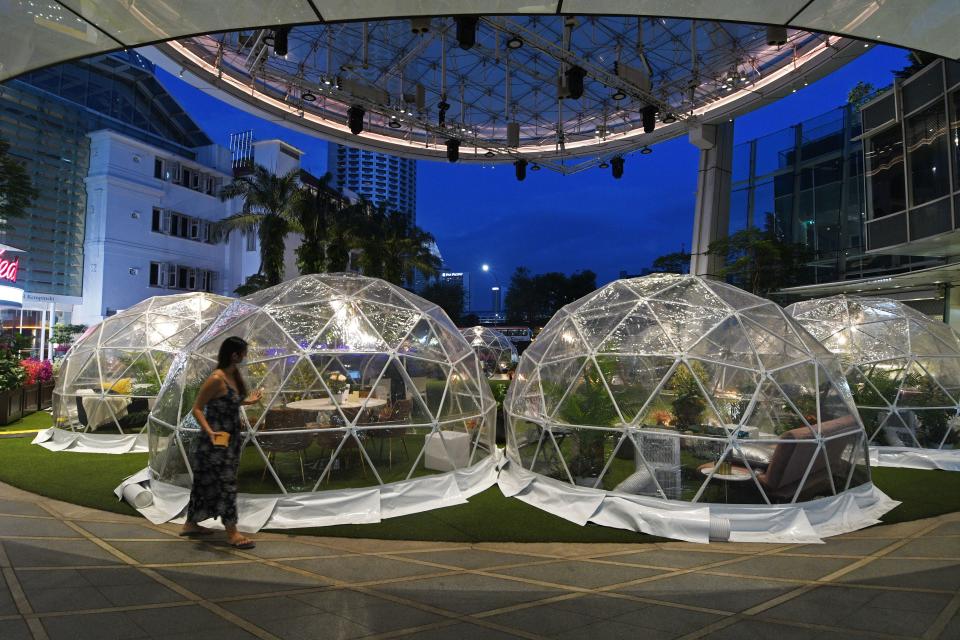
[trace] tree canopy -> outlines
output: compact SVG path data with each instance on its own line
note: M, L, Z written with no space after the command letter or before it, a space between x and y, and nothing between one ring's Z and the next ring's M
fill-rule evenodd
M0 136L0 230L6 227L11 219L20 218L26 216L26 210L36 198L38 194L32 183L23 163L9 153L9 144Z
M563 306L597 289L596 274L589 270L575 272L569 276L558 272L551 272L534 275L525 267L520 266L513 274L505 298L507 323L537 326L544 324Z

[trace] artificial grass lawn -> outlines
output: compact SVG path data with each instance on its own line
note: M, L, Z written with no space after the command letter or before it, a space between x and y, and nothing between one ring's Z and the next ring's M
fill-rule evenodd
M657 542L659 538L593 525L581 527L516 500L505 498L496 486L474 497L466 504L390 519L377 524L339 526L294 530L298 534L330 536L465 542L493 541L537 542ZM38 494L76 504L118 513L137 515L126 503L115 500L113 490L121 480L147 466L147 454L106 455L102 454L56 453L30 444L30 437L0 439L0 481ZM957 510L957 497L960 493L960 473L903 469L880 468L872 470L875 484L891 497L904 503L883 518L887 524L932 516Z
M0 434L8 432L45 429L52 426L52 419L50 414L45 411L39 411L28 415L10 424L4 426L0 426Z

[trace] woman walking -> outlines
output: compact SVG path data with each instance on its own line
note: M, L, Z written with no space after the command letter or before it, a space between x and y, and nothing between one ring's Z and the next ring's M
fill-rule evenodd
M204 382L195 401L192 412L202 430L193 457L193 483L184 526L180 535L187 536L208 535L214 531L197 524L204 520L219 517L226 530L230 545L240 549L250 549L256 545L237 531L237 473L242 444L242 432L240 422L240 406L260 402L262 390L256 390L248 395L244 380L237 367L247 355L247 343L239 337L228 337L219 347L217 367Z

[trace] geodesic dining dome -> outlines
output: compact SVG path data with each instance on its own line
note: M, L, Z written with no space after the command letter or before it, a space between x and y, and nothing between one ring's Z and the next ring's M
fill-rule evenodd
M517 350L512 341L502 333L491 328L478 325L460 330L462 334L476 353L483 371L488 377L509 372L516 367L518 360Z
M841 359L847 380L868 435L874 464L960 470L960 418L960 337L948 326L894 299L839 295L822 299L799 302L789 306L786 311Z
M361 522L463 502L467 496L492 484L495 478L493 433L496 406L475 355L441 308L382 280L351 274L319 274L300 277L235 301L213 324L177 357L150 417L150 464L153 480L183 503L192 481L192 449L201 432L190 411L200 385L214 368L220 343L229 336L242 337L250 346L241 370L250 389L263 388L263 401L242 409L243 444L238 477L241 525L249 528L323 525L335 522Z
M55 430L42 432L36 443L55 450L88 451L119 453L146 449L145 439L136 437L145 430L148 415L176 353L198 335L230 302L231 298L203 292L195 292L151 297L92 326L76 340L66 355L54 388L53 407Z
M510 463L500 481L506 492L581 524L591 522L699 541L715 538L738 540L802 540L872 524L891 504L870 482L864 433L836 358L775 304L723 283L694 276L659 274L611 283L559 310L523 355L504 405L509 420L507 453Z

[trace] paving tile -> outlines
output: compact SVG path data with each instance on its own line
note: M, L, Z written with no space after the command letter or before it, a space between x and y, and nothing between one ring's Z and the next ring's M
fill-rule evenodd
M92 534L99 537L107 539L122 538L120 539L138 538L161 539L173 539L168 535L145 526L134 524L107 522L85 521L80 521L76 523Z
M822 640L849 640L850 634L799 627L759 620L742 620L729 626L704 636L705 639L714 640L769 640L773 638L780 640L809 640L813 639Z
M151 640L258 640L258 636L252 634L245 631L238 627L231 627L222 629L208 630L203 631L202 636L198 639L198 635L193 632L155 635L151 636Z
M905 556L954 558L960 560L960 536L955 537L925 537L913 540L891 553L889 557L901 557Z
M59 537L80 538L80 534L58 520L0 515L0 536L49 537Z
M212 633L223 631L239 633L239 628L220 616L198 605L186 605L173 607L134 610L126 612L127 618L135 623L138 628L153 638L164 638L181 634L192 634L193 638L205 639Z
M181 539L141 541L111 541L111 545L141 563L148 564L189 563L197 563L236 560L240 558L203 542Z
M70 569L35 571L23 570L17 571L18 580L33 609L39 612L66 611L110 607L164 603L183 600L183 597L133 568L123 568L114 569L90 569L80 570Z
M395 603L375 596L344 589L336 589L320 592L295 595L291 597L325 612L342 616L377 633L385 632L439 622L447 618L414 607Z
M32 515L50 517L49 513L34 503L23 501L0 499L0 513L4 514L23 515Z
M933 531L929 535L935 536L956 535L960 535L960 521L949 521L941 524Z
M33 636L26 622L21 619L12 619L8 620L0 620L0 637L4 640L33 640Z
M515 635L468 623L458 623L437 629L433 629L403 636L404 640L448 640L452 638L459 640L513 640L519 637Z
M0 571L0 616L5 615L11 615L18 614L18 610L6 584L3 574Z
M947 624L939 636L943 640L960 638L960 612L958 612Z
M878 537L900 539L910 536L927 527L931 524L929 520L919 520L917 521L903 522L887 525L878 525L841 535L841 539L872 537Z
M960 560L928 560L880 558L841 577L837 582L912 588L949 590L960 590Z
M326 586L323 581L270 566L252 563L244 564L214 565L202 565L194 567L180 567L157 569L159 573L196 594L212 599L243 595L263 594L287 590Z
M135 622L131 616L123 612L111 612L107 613L83 614L51 617L42 619L42 624L51 640L133 640L150 639L149 634ZM168 616L172 618L176 615L171 612L164 612Z
M636 567L628 567L598 563L571 561L564 561L554 563L495 570L497 574L517 576L550 583L591 589L630 581L663 573L659 570Z
M533 562L541 562L546 559L541 557L517 554L503 553L480 549L456 549L458 550L439 551L401 554L402 556L417 560L421 560L466 569L485 569L497 566Z
M573 630L580 629L587 635L587 627L598 622L598 618L579 612L546 605L537 606L508 612L489 617L489 621L528 632L550 637Z
M305 601L288 596L271 596L269 597L224 602L220 605L235 614L257 625L273 620L310 616L319 613L321 610Z
M446 610L467 614L477 613L537 600L561 594L560 590L507 580L484 576L463 574L457 575L388 584L372 587L374 590L423 603Z
M644 630L644 637L649 630L678 636L692 632L720 620L724 616L674 607L649 604L635 603L635 607L632 611L613 618L614 621L626 624Z
M855 559L831 558L810 558L773 555L748 558L736 563L729 564L709 571L714 571L746 576L775 577L803 580L815 580L823 577L855 562Z
M88 540L81 539L77 540L4 540L3 545L12 566L17 567L54 566L99 565L110 564L121 564L120 560L113 555Z
M620 589L618 591L648 598L726 611L739 612L796 588L795 584L776 582L766 580L735 577L714 576L705 574L685 574Z
M896 539L888 538L827 538L823 544L812 544L799 546L789 550L791 554L796 553L810 555L826 555L855 556L860 557L872 554L897 541Z
M938 615L950 601L949 595L826 586L822 586L759 614L761 618L786 620L882 633L919 636L933 623Z
M419 564L375 556L346 556L335 558L322 558L282 562L288 565L298 567L337 580L353 583L376 581L428 574L438 573L445 570Z
M344 640L366 636L371 634L371 630L348 619L331 613L318 611L307 616L268 620L257 626L286 640L315 640L320 637L326 640Z
M265 540L257 539L256 548L245 552L263 558L302 557L311 557L330 556L341 552L325 547L287 540Z
M588 628L572 629L566 632L554 635L553 637L564 640L580 640L587 636L607 640L635 640L639 637L637 627L611 620L598 620ZM665 632L644 632L642 638L653 640L659 640L673 637Z
M629 613L645 605L623 597L595 595L584 595L552 602L548 606L553 609L572 612L598 619L612 619Z
M679 569L683 569L745 557L743 555L706 552L667 550L651 550L645 552L611 556L605 557L604 560L615 562Z

